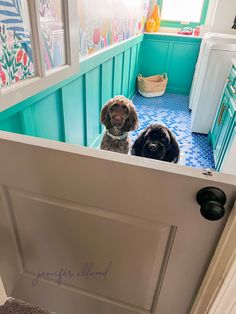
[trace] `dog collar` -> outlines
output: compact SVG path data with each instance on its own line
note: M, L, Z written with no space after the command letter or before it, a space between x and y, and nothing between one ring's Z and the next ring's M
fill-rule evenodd
M106 134L113 139L118 140L123 140L128 138L128 132L126 132L123 134L119 136L116 136L112 134L111 134L107 129Z

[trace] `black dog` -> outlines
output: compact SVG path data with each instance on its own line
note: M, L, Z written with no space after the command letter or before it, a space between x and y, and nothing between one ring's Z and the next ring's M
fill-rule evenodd
M132 148L131 153L133 155L160 160L164 161L177 163L179 159L180 149L175 137L171 131L166 127L160 124L152 124L141 133L135 141Z

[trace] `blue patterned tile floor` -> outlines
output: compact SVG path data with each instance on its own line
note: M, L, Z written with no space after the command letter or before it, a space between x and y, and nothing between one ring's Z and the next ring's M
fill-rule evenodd
M159 97L146 98L137 93L132 100L135 105L139 119L139 129L131 133L131 139L133 142L140 132L153 123L159 123L168 127L175 135L180 147L180 164L182 165L199 168L208 168L215 169L212 147L208 144L207 135L195 133L191 133L191 114L188 108L189 98L188 96L165 93L163 96Z

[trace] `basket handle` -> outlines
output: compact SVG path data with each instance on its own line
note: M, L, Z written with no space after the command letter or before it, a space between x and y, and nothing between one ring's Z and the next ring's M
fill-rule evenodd
M143 78L144 77L140 74L138 74L138 80L142 80Z
M162 75L163 79L168 79L168 77L167 73L163 73Z

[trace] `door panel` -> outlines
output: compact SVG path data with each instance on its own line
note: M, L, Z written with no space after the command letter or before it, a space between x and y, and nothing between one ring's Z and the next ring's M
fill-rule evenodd
M0 183L1 187L0 208L0 245L1 249L0 274L6 287L8 295L44 306L59 313L74 314L80 313L87 314L131 314L135 313L182 314L189 313L191 306L223 228L236 193L235 177L216 173L211 177L204 176L200 170L180 166L141 158L75 146L57 142L0 132ZM222 220L214 222L205 220L200 214L199 205L195 202L196 193L205 186L218 186L227 194L226 215Z
M107 297L121 302L129 303L141 308L150 309L156 284L156 279L160 271L161 264L164 257L164 251L167 246L168 238L173 234L171 226L159 223L118 214L112 214L107 211L98 208L51 198L43 198L35 194L24 193L14 190L8 191L12 212L12 223L15 227L15 234L20 252L20 260L24 273L32 276L32 285L36 285L38 272L55 271L62 268L67 272L71 271L74 275L61 277L52 275L44 276L49 280L79 289L87 290L91 293ZM93 263L92 270L104 272L108 269L107 274L95 276L88 280L89 276L83 276L83 268ZM140 247L145 256L145 260L140 259ZM117 284L111 289L107 290L114 282ZM110 272L115 261L115 271ZM129 261L121 260L129 255ZM67 229L71 231L67 234L62 231ZM137 287L131 291L130 286ZM45 243L51 244L45 247ZM90 230L88 235L88 226Z

